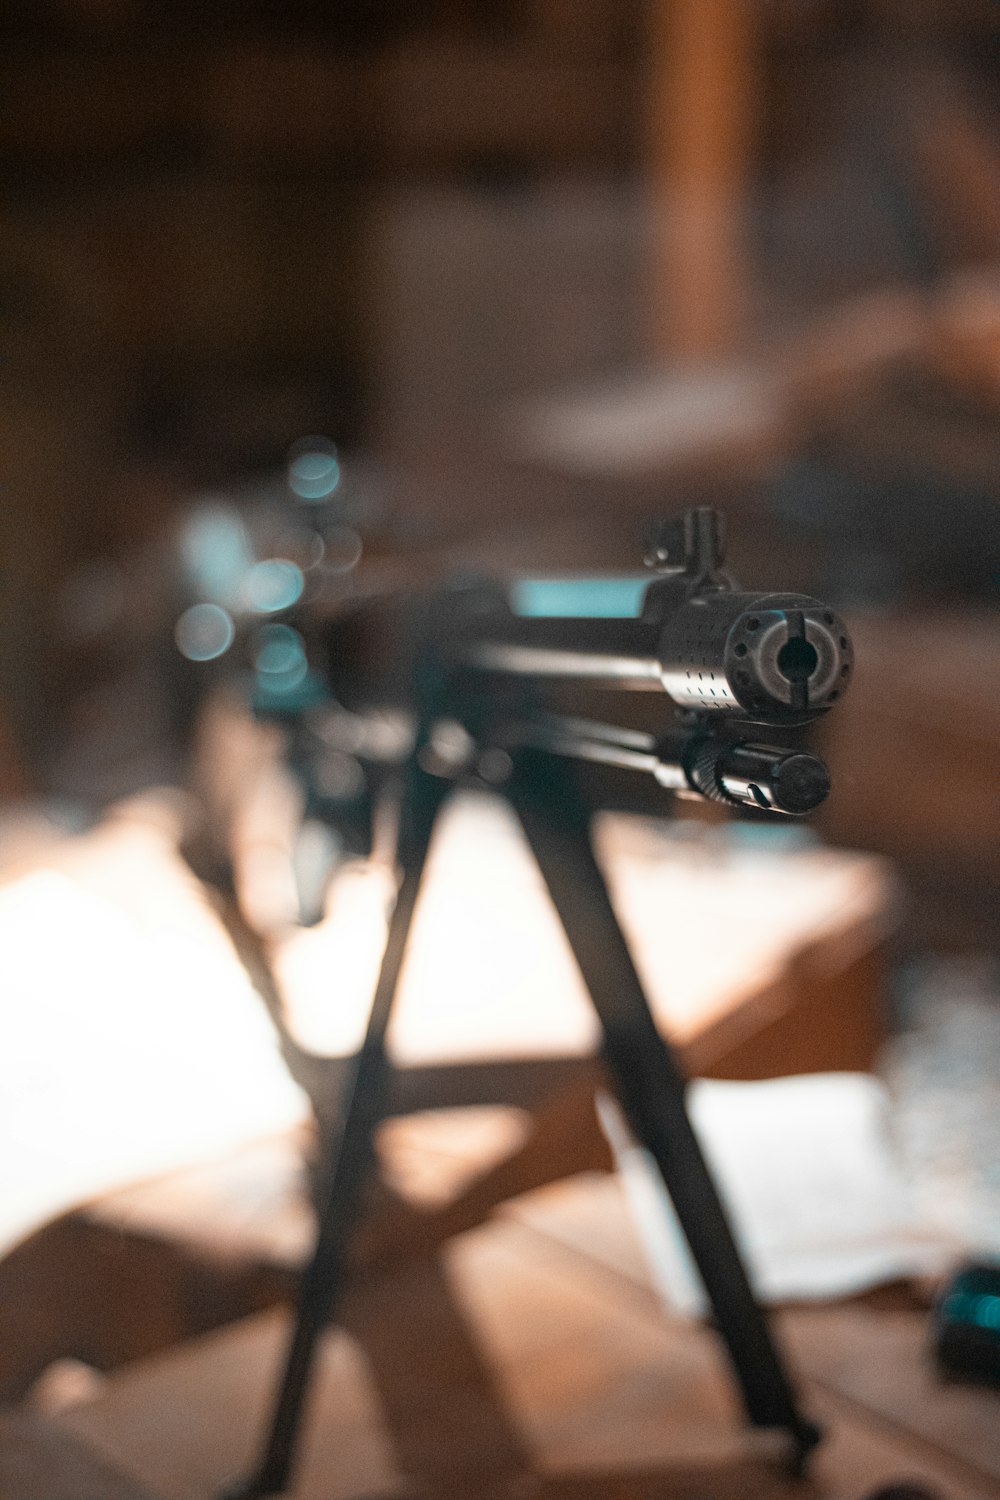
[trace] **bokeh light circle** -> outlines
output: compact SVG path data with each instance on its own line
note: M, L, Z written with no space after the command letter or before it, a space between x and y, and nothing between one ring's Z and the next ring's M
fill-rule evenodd
M275 613L290 608L301 598L304 587L304 577L301 567L287 559L273 558L254 564L244 577L242 592L247 607L257 613Z
M222 656L232 644L235 637L235 626L229 613L220 606L212 603L199 603L188 608L179 618L175 627L175 640L180 653L189 660L197 662L206 662Z
M363 543L359 534L354 528L347 526L337 526L328 532L325 539L324 566L327 572L337 574L347 573L354 569L360 561L363 550Z
M274 624L263 627L255 636L255 647L254 664L258 672L271 675L282 675L296 672L306 664L305 642L299 632L286 625Z
M288 485L299 498L311 502L325 501L338 488L341 477L340 466L334 445L324 437L307 437L294 444L288 454Z

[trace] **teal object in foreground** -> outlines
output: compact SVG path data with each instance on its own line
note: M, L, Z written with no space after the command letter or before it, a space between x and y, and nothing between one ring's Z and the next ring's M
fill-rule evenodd
M934 1343L939 1369L949 1377L1000 1386L1000 1262L968 1264L956 1273L940 1298L934 1314Z
M636 577L575 577L540 579L520 579L512 586L511 601L514 612L521 617L570 618L638 618L641 612L643 597L651 581L649 573Z

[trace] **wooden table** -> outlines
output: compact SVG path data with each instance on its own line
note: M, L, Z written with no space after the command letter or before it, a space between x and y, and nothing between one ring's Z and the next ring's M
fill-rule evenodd
M483 1221L498 1205L526 1190L584 1170L613 1167L592 1103L602 1077L592 1055L596 1027L538 876L501 805L475 798L450 811L434 850L392 1039L398 1068L397 1111L461 1105L486 1110L480 1127L438 1152L420 1215L398 1210L391 1184L357 1251L361 1260L380 1261L440 1243ZM613 819L602 826L601 843L613 889L658 1019L690 1072L736 1077L869 1066L879 1038L879 984L893 913L893 882L882 861L813 848L771 853L726 838L723 829L688 833L648 820ZM0 1262L0 1392L16 1397L50 1360L69 1354L108 1369L267 1305L285 1294L309 1244L310 1222L301 1176L301 1139L247 1126L243 1144L213 1150L141 1185L98 1176L105 1190L66 1194L65 1210ZM214 972L221 975L224 943L163 835L120 821L61 854L62 868L119 921L137 912L154 948L162 939L157 922L195 948L203 940ZM290 940L277 962L292 1022L333 1075L356 1038L364 1009L362 963L353 999L348 981L364 912L351 897L322 928ZM224 1025L198 1033L199 1050L218 1048L218 1069L230 1066ZM87 1005L100 1007L102 990L90 978ZM111 1089L115 1073L104 1054L98 1060ZM176 1020L169 1007L157 1010L157 1026Z
M642 1272L641 1255L622 1212L618 1269L567 1245L558 1233L558 1189L549 1204L534 1202L530 1224L516 1206L436 1253L408 1260L358 1280L344 1306L343 1329L326 1336L294 1500L346 1500L371 1495L468 1497L534 1494L566 1500L644 1500L667 1496L747 1500L857 1500L891 1479L922 1480L946 1500L995 1500L1000 1493L1000 1402L994 1392L938 1384L925 1359L926 1313L860 1304L785 1312L779 1329L801 1379L805 1405L828 1429L808 1482L794 1482L780 1469L771 1434L751 1433L742 1423L718 1344L700 1325L666 1320ZM57 1414L60 1427L170 1500L202 1500L250 1462L285 1339L285 1314L272 1311L120 1372L97 1394ZM595 1231L607 1236L607 1195L603 1183L589 1201Z

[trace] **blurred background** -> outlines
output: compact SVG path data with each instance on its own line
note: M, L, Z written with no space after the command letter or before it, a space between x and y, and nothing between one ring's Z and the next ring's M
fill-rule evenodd
M830 837L883 850L905 862L929 942L974 945L997 932L996 692L997 476L1000 388L998 7L981 3L612 3L608 0L189 7L117 0L14 4L5 10L1 325L5 355L0 688L6 790L103 798L170 774L181 692L172 658L179 519L205 494L280 495L289 445L316 432L335 443L353 493L338 497L368 545L402 558L436 547L499 566L634 568L646 522L690 503L719 503L730 513L734 568L748 583L812 589L851 613L859 633L860 681L839 719Z
M857 680L814 739L832 766L834 793L797 847L878 876L878 958L834 1000L815 1049L790 1035L735 1069L735 1076L873 1064L876 1037L922 1038L895 1058L911 1092L935 1101L912 1130L931 1156L947 1122L950 1166L973 1150L978 1244L996 1243L996 1071L1000 1032L1000 6L993 0L465 0L172 4L153 0L7 0L2 27L0 393L0 870L10 902L6 931L77 954L51 983L104 962L117 930L46 885L28 914L17 882L57 868L137 915L184 894L149 879L150 838L185 847L192 870L230 900L233 826L250 846L261 912L227 911L226 963L237 953L274 1014L302 965L270 944L290 923L282 872L289 786L260 768L281 758L276 738L255 739L231 689L296 640L279 622L317 578L335 607L458 572L637 572L648 523L697 503L727 512L732 569L746 586L812 592L844 613L856 638ZM278 1089L262 1115L212 1136L212 1150L302 1121L302 1109ZM51 1207L188 1158L185 1145L49 1195ZM278 634L248 638L226 601L260 566L255 621ZM296 1053L293 1070L322 1112L323 1087ZM133 830L116 854L102 840L109 816ZM954 1090L977 1103L958 1125ZM244 776L255 808L234 812ZM126 1014L124 967L110 978ZM198 947L179 915L168 929Z

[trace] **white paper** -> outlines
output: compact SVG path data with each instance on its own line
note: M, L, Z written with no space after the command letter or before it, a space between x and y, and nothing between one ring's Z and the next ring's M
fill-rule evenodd
M688 1090L688 1110L729 1216L756 1292L766 1302L836 1298L907 1275L934 1273L948 1263L956 1249L941 1232L921 1226L905 1178L893 1154L888 1127L889 1101L884 1085L870 1075L845 1073L793 1077L752 1083L697 1080ZM601 1110L654 1283L669 1308L694 1314L705 1310L705 1297L671 1202L655 1164L626 1131L615 1106L606 1101Z

